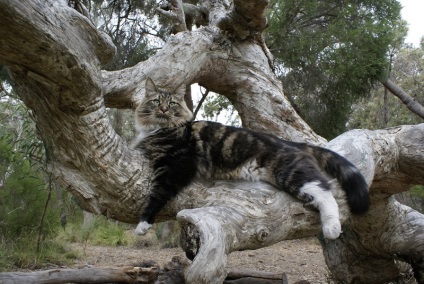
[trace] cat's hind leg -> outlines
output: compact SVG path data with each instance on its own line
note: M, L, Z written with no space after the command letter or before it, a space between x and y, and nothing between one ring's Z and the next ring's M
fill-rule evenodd
M310 201L309 204L310 204L319 210L323 233L324 237L328 239L334 239L338 238L341 233L341 226L339 218L339 209L335 199L330 190L326 189L322 186L320 181L306 182L299 190L300 195L307 196Z

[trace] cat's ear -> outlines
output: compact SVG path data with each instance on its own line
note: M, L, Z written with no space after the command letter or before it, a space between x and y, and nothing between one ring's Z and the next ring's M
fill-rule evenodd
M181 84L176 88L175 93L177 96L184 97L186 93L186 85L183 83Z
M149 76L146 80L145 86L146 94L147 95L148 95L152 94L157 93L157 89L156 86L153 81Z

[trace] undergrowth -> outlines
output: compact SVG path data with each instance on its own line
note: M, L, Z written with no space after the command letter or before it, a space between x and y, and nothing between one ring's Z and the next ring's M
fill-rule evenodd
M42 269L65 265L69 264L74 259L80 257L77 253L70 250L62 243L55 240L44 240L38 251L35 243L35 239L31 236L24 237L14 240L3 240L0 244L0 271L24 270L31 270Z

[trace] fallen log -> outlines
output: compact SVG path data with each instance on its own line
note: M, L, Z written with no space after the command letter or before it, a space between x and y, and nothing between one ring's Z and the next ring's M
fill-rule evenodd
M254 271L241 269L242 270L234 270L229 272L223 284L278 284L288 284L287 277L285 273L274 273L258 271Z
M97 268L91 267L80 269L55 269L31 272L12 272L0 273L0 283L5 284L19 284L24 283L33 284L44 284L77 283L103 283L107 282L140 283L153 283L157 278L161 269L158 264L152 261L138 267L131 266L121 267Z
M83 283L109 283L113 282L126 283L150 283L185 284L184 271L190 264L188 260L177 257L173 257L171 262L167 263L162 270L157 263L153 261L147 261L137 266L112 267L100 268L91 267L79 269L55 269L31 272L12 272L0 273L0 283L5 284L35 283L40 284ZM286 273L275 273L246 270L234 270L229 272L224 282L226 284L236 284L240 283L247 284L251 283L260 284L288 284Z

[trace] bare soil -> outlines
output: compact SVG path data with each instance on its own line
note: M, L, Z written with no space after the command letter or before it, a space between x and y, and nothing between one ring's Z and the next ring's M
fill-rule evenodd
M234 252L229 255L228 262L228 266L229 270L236 269L247 269L266 272L286 272L290 284L301 280L305 280L315 284L325 283L329 283L329 273L327 269L319 242L313 238L285 241L263 249ZM171 260L173 256L186 257L181 248L161 248L160 244L154 244L147 247L137 248L133 246L108 247L88 245L85 249L82 244L72 244L72 249L80 251L82 256L80 259L76 260L72 267L79 268L86 266L104 267L133 265L148 260L152 260L158 263L162 267Z

